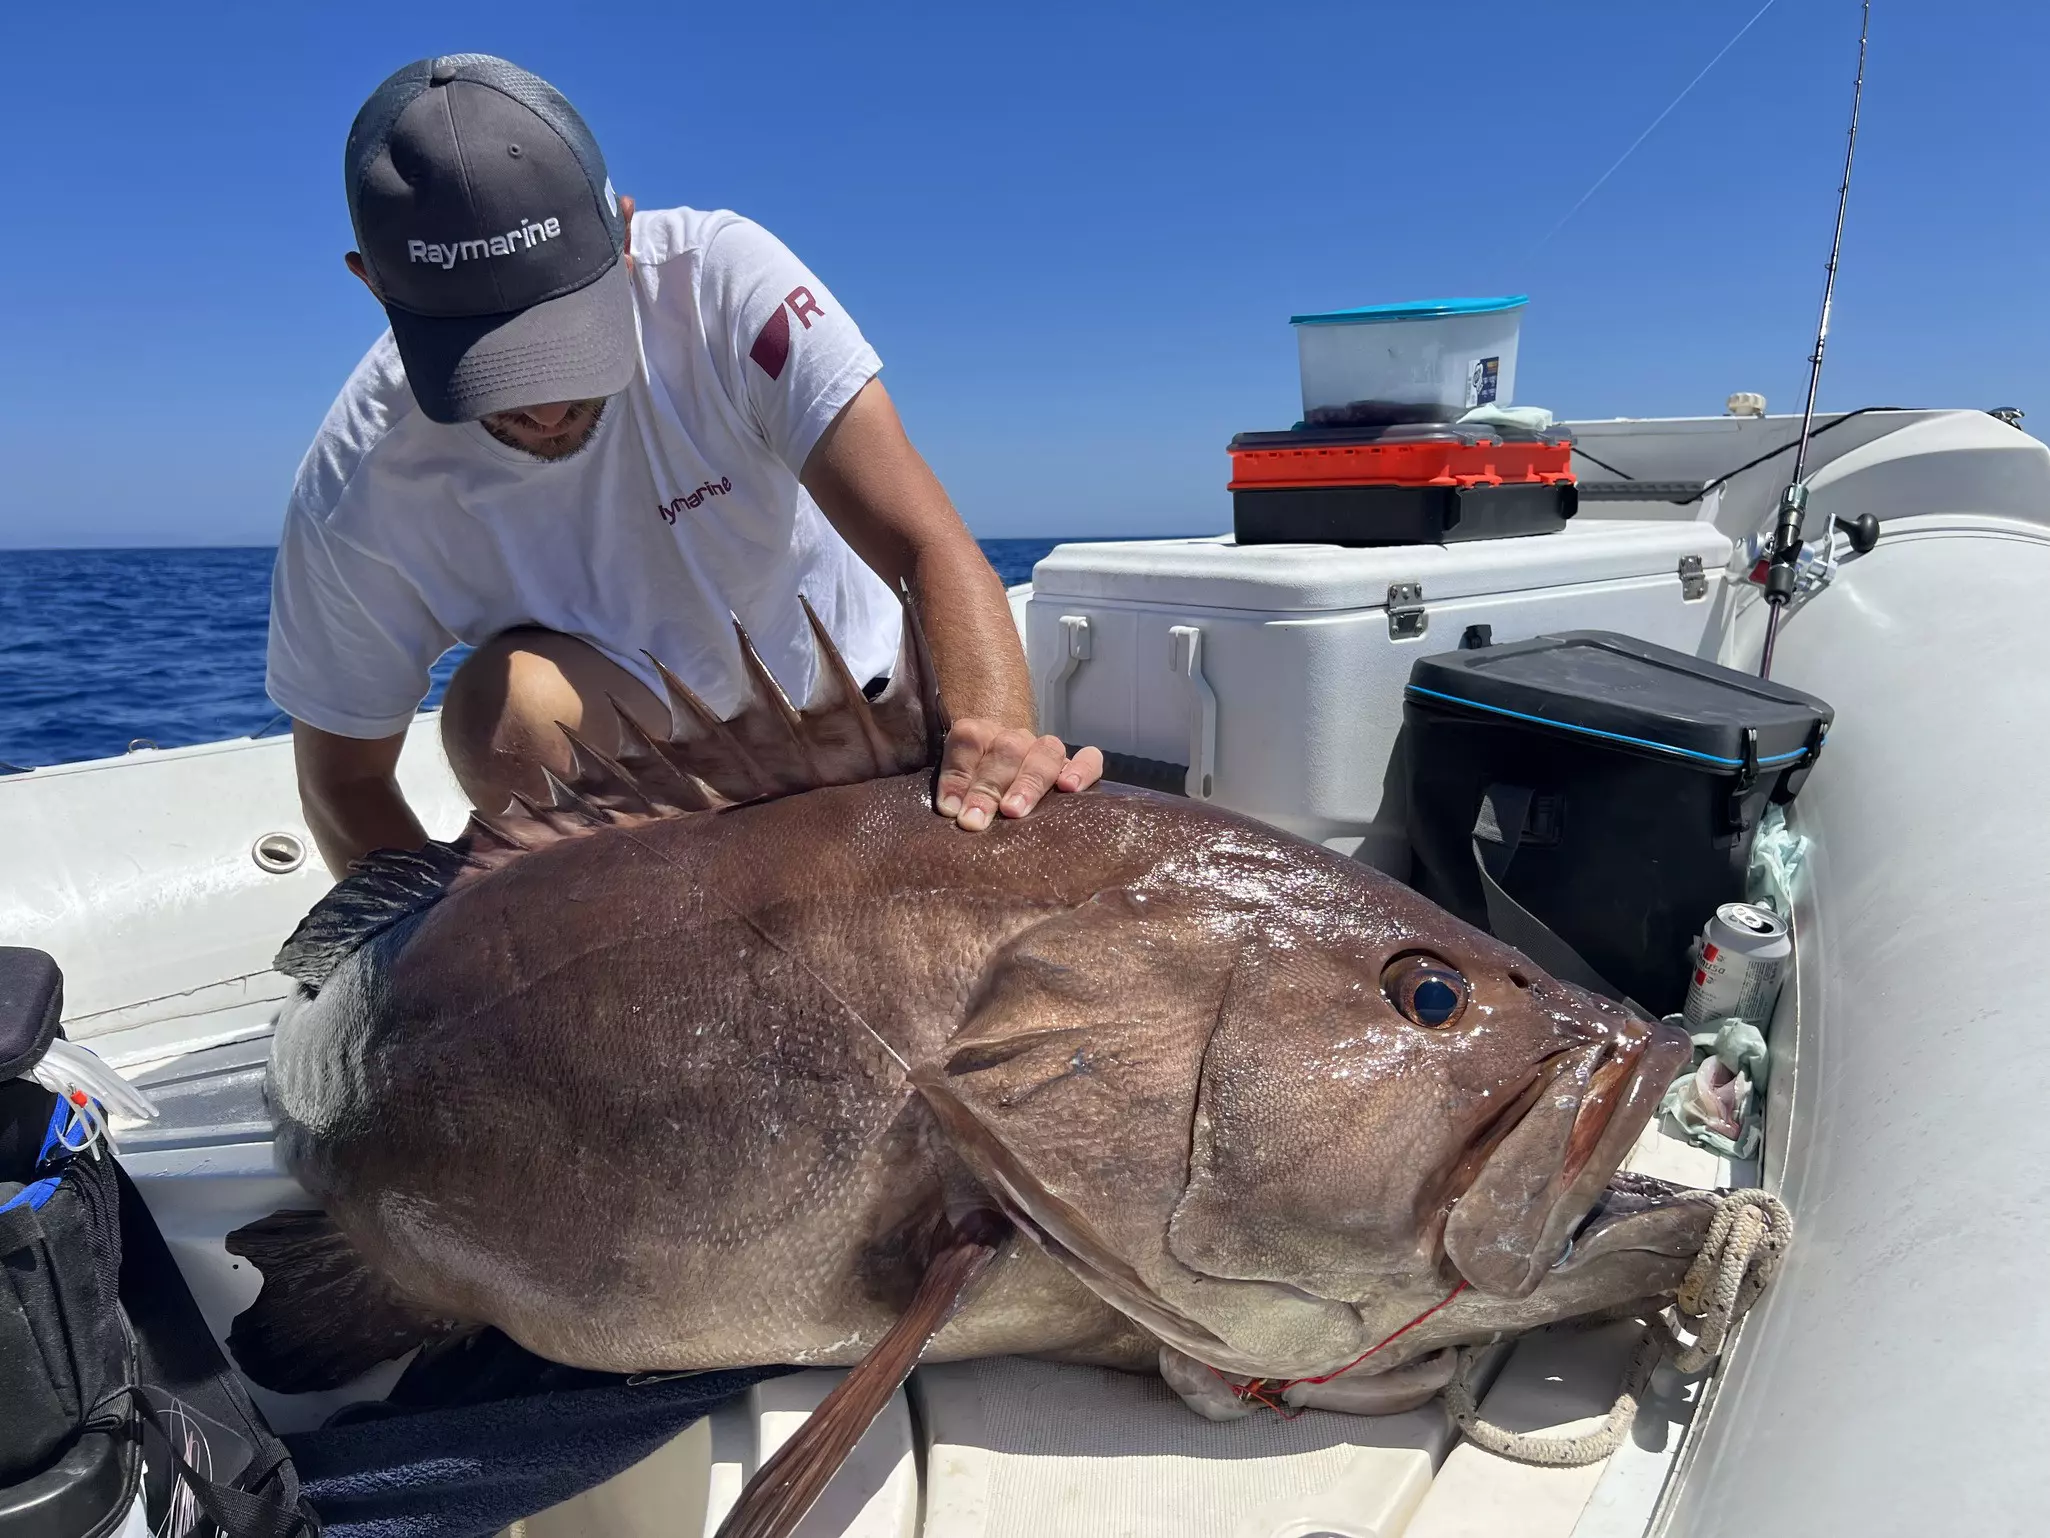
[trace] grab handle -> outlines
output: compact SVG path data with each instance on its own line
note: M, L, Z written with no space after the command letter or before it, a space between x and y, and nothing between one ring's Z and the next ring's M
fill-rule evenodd
M1059 617L1060 648L1054 664L1048 670L1042 682L1040 709L1042 731L1066 739L1068 725L1068 691L1070 679L1080 665L1092 657L1091 621L1084 615L1063 615Z
M1188 797L1206 801L1213 796L1217 708L1216 696L1203 673L1202 658L1203 631L1195 626L1174 626L1169 629L1172 671L1186 678L1194 696L1190 722L1189 764L1185 784Z

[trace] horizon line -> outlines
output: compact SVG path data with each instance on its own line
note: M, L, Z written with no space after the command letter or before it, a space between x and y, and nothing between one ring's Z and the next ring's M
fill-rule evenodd
M13 545L0 543L0 556L13 553L123 553L253 550L276 551L277 544L230 542L191 542L179 544L99 544L82 546L38 544ZM1198 538L1210 537L1230 531L1218 530L1208 534L1198 532L1037 535L974 535L978 543L1003 541L1069 543Z

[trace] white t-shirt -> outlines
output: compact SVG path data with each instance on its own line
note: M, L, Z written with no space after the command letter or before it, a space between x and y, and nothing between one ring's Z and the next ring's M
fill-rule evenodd
M801 704L815 686L814 649L797 598L808 598L859 680L890 670L902 624L895 596L836 533L797 479L807 455L840 411L879 370L881 362L829 290L765 229L728 211L638 211L631 228L641 367L625 392L609 401L590 442L573 457L548 463L497 442L475 423L437 425L418 412L389 332L373 346L342 389L298 472L274 569L266 689L290 716L337 735L374 739L403 731L428 689L430 665L456 641L477 645L513 626L539 626L581 637L661 692L644 647L724 714L739 703L743 677L730 619L737 617L786 691Z

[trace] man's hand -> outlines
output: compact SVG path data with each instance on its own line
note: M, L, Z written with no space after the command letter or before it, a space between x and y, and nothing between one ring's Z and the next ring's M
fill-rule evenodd
M970 832L985 830L999 812L1006 817L1019 818L1031 811L1050 790L1077 792L1099 781L1104 768L1100 750L1086 746L1070 758L1061 739L986 719L956 721L947 738L937 785L936 810Z

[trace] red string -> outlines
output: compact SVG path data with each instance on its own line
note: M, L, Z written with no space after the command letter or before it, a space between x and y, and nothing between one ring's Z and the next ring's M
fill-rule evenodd
M1397 1329L1347 1364L1324 1375L1284 1380L1253 1378L1242 1384L1233 1384L1215 1367L1209 1368L1233 1393L1241 1402L1253 1402L1272 1410L1288 1420L1301 1413L1300 1409L1290 1410L1282 1398L1288 1389L1302 1383L1322 1384L1346 1373L1446 1307L1469 1286L1469 1282L1462 1280L1444 1298Z

